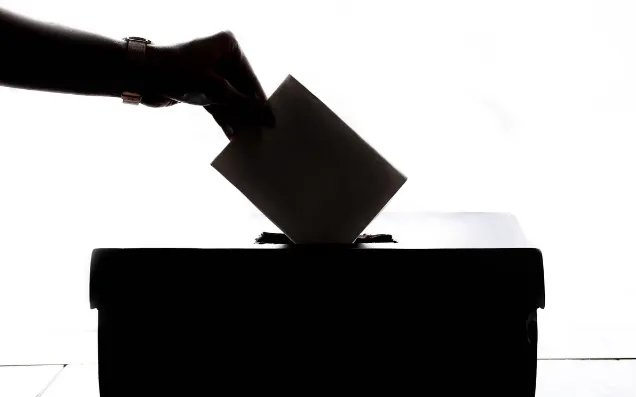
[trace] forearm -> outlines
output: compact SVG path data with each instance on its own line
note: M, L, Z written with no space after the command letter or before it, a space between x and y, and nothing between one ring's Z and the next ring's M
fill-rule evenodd
M128 69L125 41L111 39L94 34L34 20L0 9L0 84L10 87L87 95L120 96L123 91L134 91L139 83L132 79Z

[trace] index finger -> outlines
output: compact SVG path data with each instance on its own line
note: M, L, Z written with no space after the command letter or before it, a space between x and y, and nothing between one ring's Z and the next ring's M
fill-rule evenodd
M219 74L241 93L247 96L252 97L262 102L266 101L267 97L252 67L233 34L229 32L224 32L222 39L226 41L225 45L226 51L223 55L219 63Z

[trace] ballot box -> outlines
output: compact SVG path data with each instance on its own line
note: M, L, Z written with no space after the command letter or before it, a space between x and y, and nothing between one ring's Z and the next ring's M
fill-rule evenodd
M281 396L324 395L420 395L424 393L451 395L534 396L537 352L537 310L545 305L542 253L528 241L514 216L502 213L383 213L367 228L373 232L350 245L286 245L285 236L247 222L234 243L225 241L216 248L100 248L93 251L90 276L90 306L98 311L98 361L101 397L153 395L244 395L271 394Z

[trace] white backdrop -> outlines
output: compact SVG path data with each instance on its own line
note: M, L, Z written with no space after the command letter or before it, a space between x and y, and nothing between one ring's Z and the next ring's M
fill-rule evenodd
M118 38L137 34L166 45L231 28L239 40L269 95L290 72L410 178L386 210L509 211L515 214L528 235L544 252L547 295L547 310L540 312L540 357L636 356L636 318L632 314L636 254L631 248L635 215L632 184L636 161L632 139L636 126L636 12L629 1L369 1L152 1L0 0L0 6L35 17ZM28 346L33 335L95 330L95 314L88 309L87 281L90 254L93 247L214 246L214 234L237 223L254 207L208 165L227 142L212 118L202 109L180 105L166 110L124 106L115 98L88 98L0 88L0 340L13 341L19 334Z

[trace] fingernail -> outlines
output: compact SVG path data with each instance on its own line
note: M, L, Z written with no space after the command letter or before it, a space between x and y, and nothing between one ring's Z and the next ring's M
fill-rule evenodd
M233 128L227 125L224 127L224 131L227 137L230 138L234 135L234 131Z

